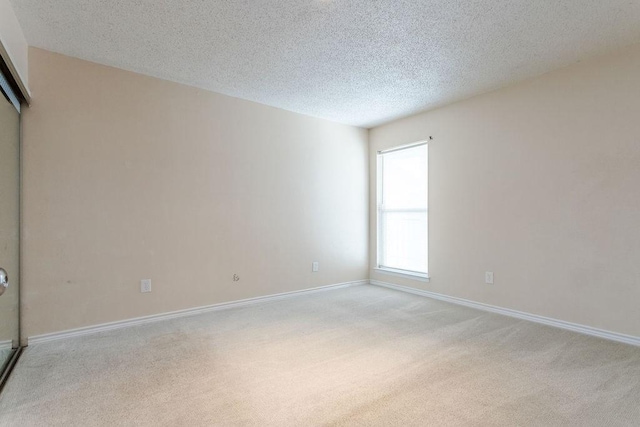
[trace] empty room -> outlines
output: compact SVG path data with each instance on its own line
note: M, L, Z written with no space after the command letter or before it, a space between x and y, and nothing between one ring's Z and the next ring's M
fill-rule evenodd
M636 0L367 0L183 0L0 0L0 426L640 426L640 1Z

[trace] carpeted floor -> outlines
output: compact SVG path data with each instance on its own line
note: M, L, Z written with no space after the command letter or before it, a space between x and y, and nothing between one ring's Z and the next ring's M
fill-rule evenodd
M206 426L213 425L292 426L338 425L497 426L640 426L640 349L578 334L372 286L358 286L300 296L81 337L28 346L0 399L0 426Z

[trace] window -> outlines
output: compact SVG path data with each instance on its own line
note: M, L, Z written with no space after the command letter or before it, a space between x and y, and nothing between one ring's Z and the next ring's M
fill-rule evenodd
M378 269L428 278L428 144L418 143L385 151L378 152L378 214L377 218L378 228Z

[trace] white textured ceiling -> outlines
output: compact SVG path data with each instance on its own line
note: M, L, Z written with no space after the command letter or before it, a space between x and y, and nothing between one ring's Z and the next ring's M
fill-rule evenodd
M234 0L11 0L30 45L88 60L175 81L301 113L359 126L369 127L549 71L609 50L640 42L640 0Z

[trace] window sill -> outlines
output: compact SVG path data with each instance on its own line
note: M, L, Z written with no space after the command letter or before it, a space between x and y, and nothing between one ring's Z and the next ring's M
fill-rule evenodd
M401 277L428 283L431 280L427 274L413 273L409 273L397 270L386 268L374 268L374 271L379 273L386 274L394 276Z

